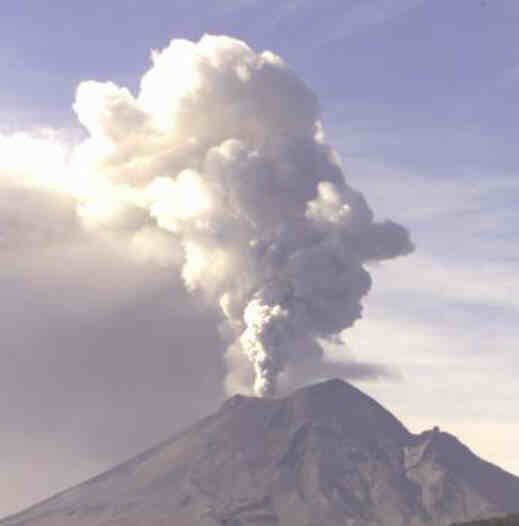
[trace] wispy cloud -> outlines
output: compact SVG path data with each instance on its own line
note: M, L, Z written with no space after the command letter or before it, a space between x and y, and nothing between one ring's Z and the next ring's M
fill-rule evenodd
M388 22L424 4L427 0L373 0L359 2L344 10L341 16L336 19L334 24L329 30L324 38L319 42L318 46L323 46L331 42L348 37L356 33Z

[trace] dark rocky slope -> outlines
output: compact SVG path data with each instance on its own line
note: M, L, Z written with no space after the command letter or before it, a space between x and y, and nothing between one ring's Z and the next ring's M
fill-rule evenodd
M405 526L442 525L519 510L519 479L477 457L454 437L436 429L414 436L387 410L350 384L336 379L301 389L284 399L263 399L235 396L228 400L219 411L182 433L118 467L16 515L0 521L0 526L257 526Z

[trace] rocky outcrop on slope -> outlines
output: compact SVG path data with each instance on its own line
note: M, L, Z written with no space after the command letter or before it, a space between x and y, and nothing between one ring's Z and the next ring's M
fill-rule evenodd
M519 526L519 514L510 515L475 521L461 523L457 524L453 524L452 526Z

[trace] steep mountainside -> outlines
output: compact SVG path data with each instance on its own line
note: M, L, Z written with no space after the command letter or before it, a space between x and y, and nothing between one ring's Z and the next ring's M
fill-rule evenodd
M478 458L452 436L436 429L414 436L394 417L376 402L351 385L339 380L331 380L297 391L285 399L263 399L235 396L227 401L217 413L201 421L190 429L116 468L16 515L0 521L0 526L280 526L405 526L442 525L519 510L519 479Z

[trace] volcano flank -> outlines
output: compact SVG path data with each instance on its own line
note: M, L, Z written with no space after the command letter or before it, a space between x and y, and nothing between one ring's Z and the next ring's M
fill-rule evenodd
M519 479L476 456L453 436L435 428L417 435L411 433L389 412L374 400L351 385L340 380L330 380L298 390L286 398L259 398L237 395L227 400L218 412L200 421L189 429L111 470L18 514L0 521L0 526L261 526L345 526L414 526L439 525L519 511Z

